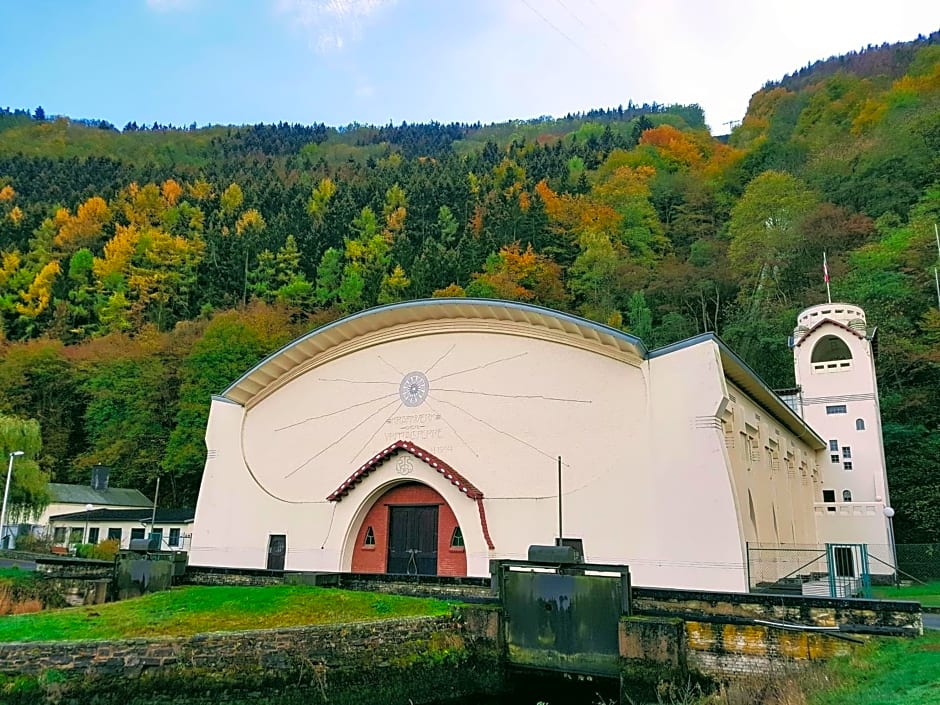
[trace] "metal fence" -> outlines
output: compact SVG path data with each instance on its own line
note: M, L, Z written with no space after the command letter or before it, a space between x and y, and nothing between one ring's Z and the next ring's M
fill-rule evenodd
M925 582L940 580L940 542L930 544L897 544L895 548L899 576L902 580L909 579Z
M786 545L747 544L747 566L749 590L759 592L837 597L869 597L871 593L871 568L872 558L869 554L868 547L862 544Z

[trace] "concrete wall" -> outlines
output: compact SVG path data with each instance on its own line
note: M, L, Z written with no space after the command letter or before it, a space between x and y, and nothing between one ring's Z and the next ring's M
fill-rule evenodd
M486 576L491 558L524 559L529 545L552 543L558 531L556 458L563 457L564 534L583 539L587 561L626 564L642 584L721 590L746 590L744 517L748 517L747 490L754 496L761 523L771 527L775 501L781 541L794 536L815 544L815 526L804 486L781 470L782 480L750 479L730 458L721 420L729 401L717 345L711 340L646 360L622 346L575 332L570 324L545 327L507 320L449 318L441 315L359 334L323 344L308 359L300 347L281 354L297 366L287 375L260 385L240 403L221 398L213 400L206 435L208 457L198 502L190 562L208 566L264 568L270 534L287 535L287 571L350 571L363 520L380 496L405 479L427 485L446 501L463 532L467 575ZM480 504L417 457L402 476L402 452L367 475L355 475L374 456L399 439L409 440L447 463L485 494ZM399 399L399 385L411 371L427 371L429 396L412 408ZM352 477L355 486L337 502L325 499ZM769 428L766 443L787 446L791 439Z

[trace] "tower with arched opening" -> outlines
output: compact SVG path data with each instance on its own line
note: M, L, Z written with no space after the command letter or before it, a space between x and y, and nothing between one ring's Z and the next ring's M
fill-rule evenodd
M796 383L800 389L800 414L828 445L818 481L815 509L818 533L821 541L867 543L875 558L892 563L890 530L884 510L889 503L874 355L876 329L868 325L864 311L854 304L828 303L810 307L799 314L793 344Z

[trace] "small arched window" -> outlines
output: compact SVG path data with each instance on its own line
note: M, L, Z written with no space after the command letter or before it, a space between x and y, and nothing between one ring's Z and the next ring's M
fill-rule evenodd
M811 363L818 363L847 360L852 360L852 355L850 349L842 339L834 335L826 335L819 340L814 347L812 352L811 359Z
M843 502L851 502L852 500L852 495L850 490L846 489L847 490L843 490L842 496Z
M864 419L858 418L855 422L855 426L857 431L864 431L865 429L865 423Z
M450 546L452 548L464 548L464 541L461 530L459 526L454 528L451 539Z

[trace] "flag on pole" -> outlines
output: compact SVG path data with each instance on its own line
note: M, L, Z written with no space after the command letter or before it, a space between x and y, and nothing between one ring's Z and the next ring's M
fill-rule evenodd
M826 253L824 252L823 270L824 274L824 280L826 284L829 284L830 280L826 256Z

